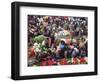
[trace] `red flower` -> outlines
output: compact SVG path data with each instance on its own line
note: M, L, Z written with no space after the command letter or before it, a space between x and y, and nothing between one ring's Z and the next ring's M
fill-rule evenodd
M34 48L31 48L30 52L31 52L30 56L33 57L35 56L35 53Z
M41 66L46 66L47 64L47 62L46 61L42 61L41 64Z
M65 59L61 59L60 64L62 65L66 65L67 64L67 60L64 58Z
M49 65L53 65L54 63L54 61L50 60L48 60L47 63Z
M73 64L78 64L78 59L77 58L73 58Z
M86 62L85 58L81 57L83 58L80 58L80 63L85 63Z

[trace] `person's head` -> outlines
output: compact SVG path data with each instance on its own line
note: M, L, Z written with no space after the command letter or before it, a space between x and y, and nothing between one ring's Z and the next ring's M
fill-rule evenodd
M61 44L65 45L65 43L62 39L61 42Z
M48 48L47 52L49 55L52 54L51 50L49 49Z

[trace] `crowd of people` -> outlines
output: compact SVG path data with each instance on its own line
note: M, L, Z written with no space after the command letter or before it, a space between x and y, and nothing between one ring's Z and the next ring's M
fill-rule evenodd
M28 66L43 66L60 65L67 65L82 64L86 64L89 62L87 61L88 55L88 26L88 18L86 17L82 17L64 16L54 16L36 15L28 15Z

